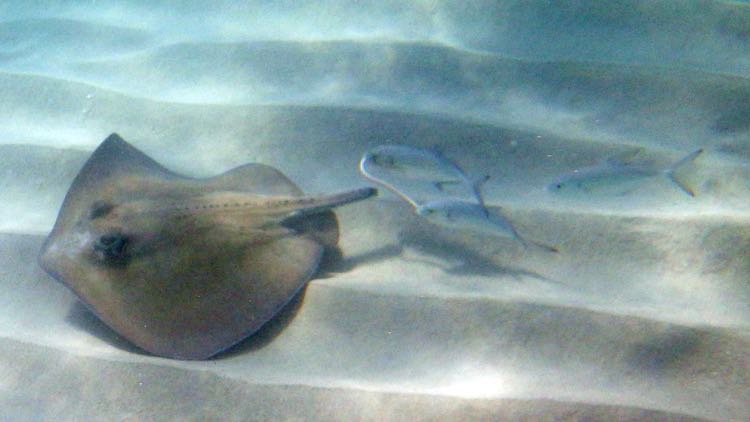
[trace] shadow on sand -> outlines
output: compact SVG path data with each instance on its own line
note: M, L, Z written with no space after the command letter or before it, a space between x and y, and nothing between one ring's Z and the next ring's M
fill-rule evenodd
M292 321L301 307L306 289L306 285L270 320L253 334L231 347L210 358L212 360L233 357L263 348L276 338ZM65 318L66 322L77 328L87 332L106 343L118 349L132 353L147 356L151 354L134 345L104 323L80 301L76 301ZM401 253L401 247L395 245L391 245L346 258L338 248L327 250L322 260L317 274L312 279L328 277L351 270L356 267L370 262L382 260L397 256Z
M430 233L420 230L411 230L399 232L399 238L402 245L418 251L423 254L432 256L447 264L440 269L449 274L459 276L507 277L520 281L524 278L532 278L547 282L557 282L539 273L529 270L496 262L498 259L493 257L488 253L481 253L469 247L466 243L450 240L445 236Z

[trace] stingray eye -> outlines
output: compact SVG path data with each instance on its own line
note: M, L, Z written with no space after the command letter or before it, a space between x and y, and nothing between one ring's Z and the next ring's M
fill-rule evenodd
M559 183L555 185L555 188L559 190L560 189L562 188L562 184Z
M101 236L94 245L94 250L101 259L113 263L123 263L126 257L126 251L128 243L128 238L122 234L118 233L109 233Z
M90 213L90 219L93 220L107 215L111 212L114 207L111 203L106 202L102 201L96 201L92 206Z

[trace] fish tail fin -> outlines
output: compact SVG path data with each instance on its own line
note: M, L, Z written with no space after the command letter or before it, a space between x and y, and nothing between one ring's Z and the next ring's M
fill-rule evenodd
M471 180L471 185L473 193L478 203L482 208L486 216L490 215L485 205L484 199L481 193L481 189L484 184L490 179L490 175L483 175L483 176L475 178Z
M525 251L527 251L533 247L544 250L546 252L551 252L556 253L560 251L557 247L548 245L543 243L531 240L528 240L519 234L512 222L505 216L501 209L495 209L490 216L497 224L503 226L505 230L511 234L513 239L518 242L523 246Z
M523 245L525 251L527 251L533 247L534 248L542 250L549 253L559 253L559 249L555 246L550 245L540 242L526 239L520 236L518 233L513 230L516 240Z
M689 196L694 197L695 193L694 189L685 182L677 173L681 168L693 162L697 157L703 153L704 149L702 148L689 154L675 163L665 171L667 177Z
M532 241L531 244L538 248L551 253L558 253L560 252L558 247L551 245L545 244L540 242Z

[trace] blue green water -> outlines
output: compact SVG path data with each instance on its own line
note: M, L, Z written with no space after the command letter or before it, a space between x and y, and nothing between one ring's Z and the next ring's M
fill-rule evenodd
M0 405L10 420L152 419L179 418L366 420L492 417L580 414L593 420L683 418L742 420L750 418L750 264L750 6L745 2L712 0L616 1L287 1L96 1L0 1ZM192 177L211 176L251 161L275 166L308 193L324 193L370 185L357 168L364 151L388 142L439 150L472 176L490 176L481 191L491 211L502 212L524 237L559 247L556 255L528 249L510 239L431 224L396 195L382 189L379 198L339 210L342 255L312 279L297 306L235 352L211 362L177 362L139 354L79 306L76 296L37 268L36 253L55 220L67 188L90 153L113 131L170 169ZM554 195L546 187L561 176L617 157L635 156L639 164L662 170L698 148L705 151L680 175L695 193L693 198L661 176L614 195ZM440 197L430 184L404 187ZM471 201L471 192L450 192Z

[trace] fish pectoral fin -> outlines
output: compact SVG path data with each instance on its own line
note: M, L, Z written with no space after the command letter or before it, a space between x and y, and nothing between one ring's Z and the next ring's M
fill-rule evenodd
M475 189L480 190L481 188L491 177L490 175L483 175L472 179L471 182L472 185Z
M443 147L438 144L434 144L428 147L426 151L429 151L441 158L445 158Z
M459 181L452 180L448 180L446 181L439 181L433 182L433 186L435 186L435 188L441 192L445 192L446 185L447 186L453 186L461 184L461 182Z
M626 189L616 194L615 196L620 197L624 197L629 195L638 190L641 186L635 186L628 189Z

